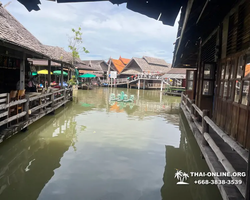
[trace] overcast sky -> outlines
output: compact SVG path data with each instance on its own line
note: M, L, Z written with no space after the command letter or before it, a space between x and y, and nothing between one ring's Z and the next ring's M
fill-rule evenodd
M177 32L178 18L174 27L164 25L159 21L129 10L126 7L126 3L118 6L108 2L58 4L54 2L46 1L41 0L40 11L36 11L28 12L24 6L15 0L14 0L5 8L36 37L44 44L62 47L68 52L68 38L72 34L71 29L81 27L83 34L83 45L91 52L88 54L81 53L81 60L96 59L103 59L107 61L110 56L116 59L120 56L127 58L149 56L165 59L168 63L172 63L173 50ZM11 0L0 0L5 5Z

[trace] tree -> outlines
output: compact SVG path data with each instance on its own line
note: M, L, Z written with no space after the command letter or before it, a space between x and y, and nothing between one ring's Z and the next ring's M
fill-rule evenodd
M89 53L89 51L84 47L82 47L82 42L83 44L82 38L82 34L80 26L77 31L73 28L72 27L72 31L74 35L74 36L69 38L69 46L68 46L71 51L72 55L72 64L74 64L76 59L81 57L80 56L79 53L83 52L85 53Z
M82 34L80 26L77 31L73 28L72 27L72 31L74 35L73 37L69 37L69 44L68 46L71 51L72 55L72 65L74 65L76 60L80 58L80 55L79 55L81 52L88 53L90 52L84 47L82 47L83 40L82 39ZM76 81L77 83L77 79L79 74L76 73L75 76L76 74ZM72 82L74 82L73 80Z

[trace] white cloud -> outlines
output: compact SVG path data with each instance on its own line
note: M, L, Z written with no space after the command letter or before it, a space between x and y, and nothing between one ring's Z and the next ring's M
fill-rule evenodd
M71 28L82 27L83 33L84 46L90 51L90 54L82 54L81 59L107 59L111 56L114 58L121 56L129 58L136 57L141 57L144 55L153 56L165 59L168 63L172 61L173 43L176 37L177 24L173 27L163 25L162 22L155 20L129 10L125 8L125 4L118 6L108 2L58 4L54 2L47 1L43 1L40 6L41 10L29 12L17 1L14 1L5 8L14 16L35 36L44 44L59 46L63 47L68 51L68 37L71 33ZM2 0L2 4L6 4L10 0Z

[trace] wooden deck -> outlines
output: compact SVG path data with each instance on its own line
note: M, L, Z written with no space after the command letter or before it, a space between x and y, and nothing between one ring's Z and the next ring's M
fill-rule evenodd
M248 156L249 152L242 148L233 140L227 135L220 130L213 121L206 116L206 111L202 111L191 101L184 95L182 95L181 108L188 122L190 128L194 135L202 153L212 173L213 172L243 172L247 173ZM231 184L219 184L217 185L221 194L223 199L241 200L246 199L247 194L246 177L235 177L214 177L215 180L238 180L242 181L242 184L235 185Z
M164 81L161 77L152 77L150 78L141 77L131 80L126 79L128 78L120 78L116 79L116 83L114 85L114 81L113 83L109 82L106 80L101 81L102 85L105 83L109 87L115 87L124 85L125 87L127 84L127 88L147 89L161 89L161 88L165 89L168 84L168 83ZM155 81L154 83L150 82L148 81Z
M34 95L33 94L31 98L29 95L26 95L26 98L21 100L15 101L0 106L0 111L5 112L9 112L9 109L14 106L21 105L25 108L22 112L10 117L7 115L5 120L0 121L1 130L0 135L0 143L19 132L27 127L34 122L46 115L53 112L57 109L65 104L71 100L72 100L72 89L63 89L55 91L50 93ZM9 126L9 124L15 122L16 120L21 121Z

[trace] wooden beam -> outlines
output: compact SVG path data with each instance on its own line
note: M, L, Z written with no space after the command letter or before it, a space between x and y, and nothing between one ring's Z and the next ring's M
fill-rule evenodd
M181 33L178 45L176 49L173 63L175 66L176 59L177 59L176 57L178 53L183 37L189 17L193 4L194 0L189 0L187 4L187 5L184 21L182 27Z
M0 113L0 118L1 118L8 115L8 111L7 111Z
M211 137L206 131L204 134L205 141L206 140L211 148L214 152L220 162L228 173L229 171L231 175L232 174L236 171L225 156L224 155L216 144ZM246 195L246 186L240 177L235 176L231 176L232 179L235 180L243 182L240 184L235 184L235 185L239 190L243 197L247 196Z
M7 104L0 105L0 110L5 109L9 107L15 106L16 105L25 103L27 100L25 99L21 99L23 100L13 101Z
M51 60L48 60L48 87L50 87L51 83Z
M20 65L20 88L18 89L23 90L25 89L25 65L26 55L24 52L23 54Z
M37 110L38 110L46 106L47 106L53 102L51 101L48 102L44 104L42 104L33 108L29 111L31 111L31 114Z
M22 117L26 115L26 111L23 111L23 112L11 117L4 120L0 122L0 126L1 126L14 120Z
M248 162L248 155L249 153L238 145L238 143L232 139L219 128L210 118L206 117L204 117L204 119L207 123L224 141L225 142L233 149L247 162Z
M2 93L1 95L0 93L0 97L7 97L8 93Z
M61 88L63 88L63 63L61 63Z

